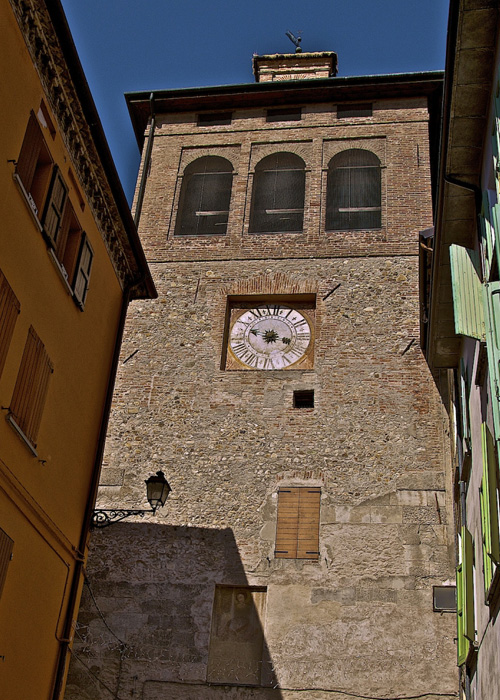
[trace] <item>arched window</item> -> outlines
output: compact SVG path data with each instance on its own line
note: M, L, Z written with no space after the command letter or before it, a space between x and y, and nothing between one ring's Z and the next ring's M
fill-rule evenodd
M184 173L180 195L175 235L201 235L226 234L232 185L233 169L232 164L224 158L217 156L205 156L194 161L187 166Z
M381 228L381 180L380 161L376 155L368 151L360 149L351 149L339 153L331 159L328 170L327 185L326 220L325 224L326 230L353 230Z
M302 231L303 227L305 180L305 163L299 156L285 152L279 152L263 158L257 165L255 169L253 184L249 232L254 233L293 232Z

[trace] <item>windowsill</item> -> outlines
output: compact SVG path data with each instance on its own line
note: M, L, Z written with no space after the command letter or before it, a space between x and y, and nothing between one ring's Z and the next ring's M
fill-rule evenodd
M16 183L26 205L29 211L38 230L42 233L43 230L40 222L38 218L38 212L31 196L26 190L18 174L13 172L13 178Z
M291 231L248 231L248 235L300 235L304 233L303 229L299 230Z
M48 247L47 250L49 257L57 271L62 282L69 296L73 296L73 291L67 279L67 274L64 268L59 261L54 251L51 247Z
M18 436L32 454L33 456L37 457L38 454L35 447L22 430L17 423L10 412L6 416L6 421L10 424L17 434Z
M219 236L223 236L227 235L226 232L218 232L214 233L204 233L200 234L192 233L174 233L174 239L187 238L211 238Z
M342 233L358 231L365 232L379 231L383 231L385 227L383 225L378 227L366 228L356 228L334 229L325 229L325 233Z

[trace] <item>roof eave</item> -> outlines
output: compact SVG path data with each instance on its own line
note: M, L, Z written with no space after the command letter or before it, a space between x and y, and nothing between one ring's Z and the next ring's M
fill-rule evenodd
M156 114L177 112L265 106L270 104L279 105L298 103L379 99L384 97L401 96L428 96L441 90L444 75L441 70L415 73L302 79L285 81L161 90L130 92L126 93L125 97L139 148L142 148L145 130L150 114L150 98L153 93Z

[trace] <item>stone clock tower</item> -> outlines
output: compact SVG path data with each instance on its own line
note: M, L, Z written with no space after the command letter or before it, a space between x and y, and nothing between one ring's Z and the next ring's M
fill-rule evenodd
M344 700L348 698L455 698L456 684L453 605L439 603L454 584L451 472L446 458L443 408L419 347L418 232L432 225L431 164L436 155L442 73L337 78L335 53L254 56L255 84L127 94L128 107L143 156L135 201L140 234L159 294L157 301L134 302L128 319L101 482L101 507L143 507L145 477L161 468L169 479L173 492L163 510L95 532L66 697L80 700L113 697L147 700L285 699Z

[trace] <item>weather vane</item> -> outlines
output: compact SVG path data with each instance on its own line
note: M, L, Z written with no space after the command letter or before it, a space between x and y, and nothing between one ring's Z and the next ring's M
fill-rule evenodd
M292 32L288 31L286 31L286 35L296 47L295 52L298 53L302 52L302 50L300 46L301 41L301 37L296 37Z

